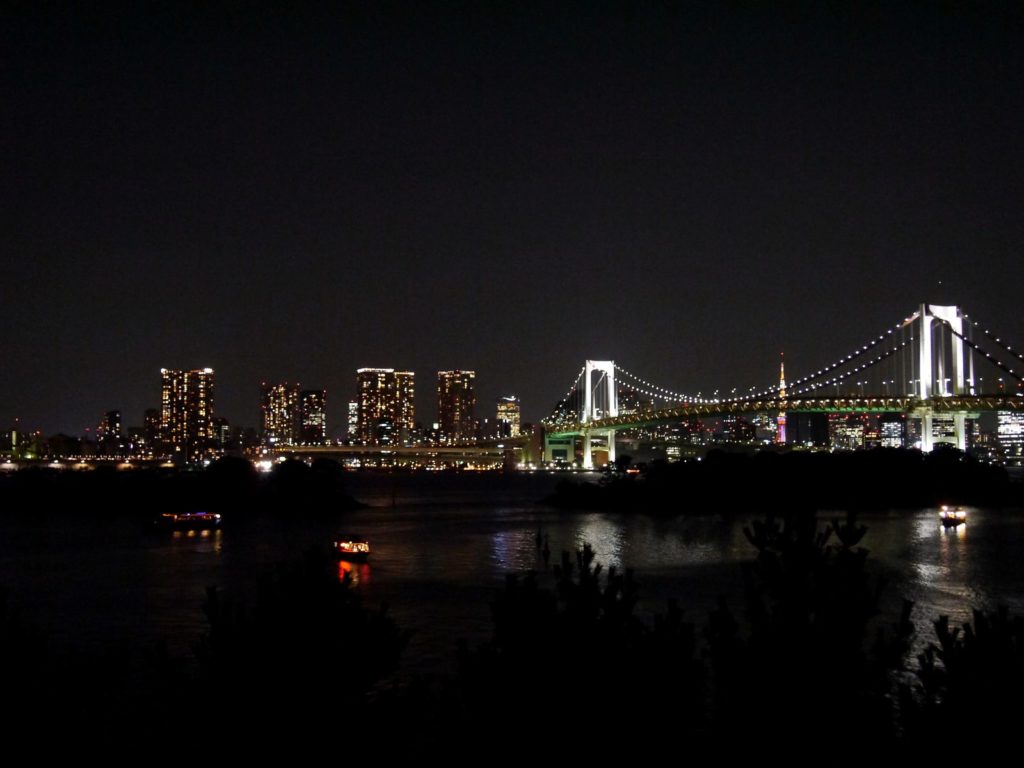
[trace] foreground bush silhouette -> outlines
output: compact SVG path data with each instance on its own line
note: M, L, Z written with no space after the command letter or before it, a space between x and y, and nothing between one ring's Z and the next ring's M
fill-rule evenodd
M1006 606L994 612L974 610L972 622L951 629L948 617L942 616L933 623L937 639L919 656L916 674L918 685L905 687L903 706L904 722L908 737L931 745L944 744L952 727L969 735L969 743L997 743L1015 734L1024 713L1024 618L1011 616Z
M594 551L586 545L571 558L567 551L552 571L553 588L541 587L536 573L510 577L493 603L494 638L477 649L459 648L457 681L446 691L443 721L431 724L427 746L444 748L446 754L469 758L497 749L504 757L577 760L634 753L635 739L642 731L645 739L671 738L699 729L704 694L702 665L695 659L694 632L674 603L649 626L636 616L637 586L630 571L623 573L594 564Z
M394 670L408 638L382 608L376 611L366 608L348 580L339 581L333 560L310 554L304 561L280 566L260 580L255 603L251 607L210 587L204 607L210 626L197 649L202 697L207 707L256 738L254 747L281 747L294 740L313 746L335 740L340 724L357 722L365 706L365 696L373 685Z
M744 531L757 552L756 560L744 565L744 614L738 618L724 600L712 615L707 629L708 655L712 669L714 734L723 740L740 728L744 734L744 749L754 753L782 740L788 742L790 759L813 761L821 748L840 750L846 761L869 753L874 746L894 739L892 695L897 686L892 673L898 671L913 628L909 619L911 605L906 603L898 625L872 631L883 584L872 580L865 569L868 551L858 546L866 531L850 517L845 523L836 522L819 531L813 511L757 522Z

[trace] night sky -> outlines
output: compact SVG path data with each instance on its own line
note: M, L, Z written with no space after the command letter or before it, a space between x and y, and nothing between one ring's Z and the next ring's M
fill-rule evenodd
M282 5L140 3L116 12L6 2L0 12L0 121L2 230L0 268L0 424L79 434L106 410L120 408L127 426L159 403L160 367L214 367L217 378L216 412L241 425L257 425L260 381L285 380L328 389L331 432L336 433L361 365L416 370L418 420L433 420L437 369L476 369L480 416L493 417L493 397L515 392L531 421L548 413L587 358L615 360L644 377L685 392L767 384L775 378L781 350L792 378L822 366L887 329L925 301L960 304L1013 342L1024 343L1020 301L1024 279L1023 17L1015 4L960 7L962 3L809 4L449 3L349 4L298 14Z

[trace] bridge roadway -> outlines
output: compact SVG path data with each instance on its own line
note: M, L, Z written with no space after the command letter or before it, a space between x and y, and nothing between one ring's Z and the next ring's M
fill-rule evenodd
M933 414L991 411L1024 411L1024 397L1001 395L934 396L926 400L910 397L869 396L863 397L827 397L805 398L798 397L726 400L715 402L683 404L669 408L627 414L588 421L546 425L547 438L567 437L605 430L617 430L648 427L674 423L688 418L713 417L783 411L787 413L815 412L834 413L901 413L929 412Z
M471 444L446 445L390 446L337 445L329 446L281 446L274 449L275 455L280 455L311 458L322 457L339 459L346 458L370 458L379 459L385 457L404 459L462 461L472 462L477 461L504 462L509 460L509 454L521 453L529 438L525 437L481 441Z

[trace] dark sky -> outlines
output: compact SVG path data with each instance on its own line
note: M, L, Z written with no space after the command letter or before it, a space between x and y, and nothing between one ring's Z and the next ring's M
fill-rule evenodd
M1016 5L736 3L448 3L351 4L298 14L282 5L140 3L118 12L5 2L0 13L0 121L2 233L0 267L0 429L20 416L22 427L79 433L113 407L132 425L158 400L160 367L213 367L217 374L216 410L234 423L257 424L260 380L290 380L328 389L332 432L340 422L359 366L409 367L418 373L418 419L433 420L437 369L475 368L483 417L497 394L519 393L527 419L545 416L587 358L611 359L665 386L687 391L769 384L784 349L791 378L822 366L893 325L923 301L960 304L1010 338L1024 343L1020 304L1024 282L1022 17Z

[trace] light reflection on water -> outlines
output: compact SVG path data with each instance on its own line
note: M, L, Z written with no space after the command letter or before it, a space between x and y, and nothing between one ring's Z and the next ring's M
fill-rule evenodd
M339 581L343 582L348 578L352 586L368 586L370 583L371 568L369 563L364 563L353 562L346 560L339 560L337 569Z
M296 558L311 548L326 547L339 524L362 531L374 550L369 563L338 562L338 578L350 577L372 606L387 601L395 619L414 634L405 658L411 667L435 669L449 666L456 638L483 639L490 633L490 602L508 573L545 569L536 534L549 544L552 564L559 562L561 552L591 543L602 566L633 569L640 584L643 613L662 610L666 599L675 596L692 621L703 622L721 594L738 607L742 596L739 564L754 557L742 530L751 518L730 520L717 517L666 519L614 514L565 514L533 505L475 506L436 504L363 509L338 519L273 519L208 531L177 531L158 534L133 522L71 522L49 529L0 518L0 579L50 634L103 648L113 641L131 645L166 637L172 650L188 654L205 625L201 609L205 588L213 583L229 590L246 590L270 563ZM863 516L872 572L890 580L883 594L886 615L894 617L904 596L916 602L917 651L933 639L930 623L940 614L949 615L954 626L970 619L972 607L994 608L1004 602L1016 614L1024 614L1024 514L969 508L967 524L946 530L939 522L937 510Z

